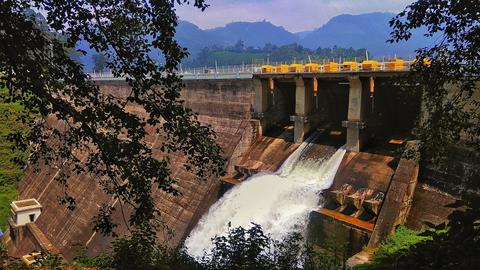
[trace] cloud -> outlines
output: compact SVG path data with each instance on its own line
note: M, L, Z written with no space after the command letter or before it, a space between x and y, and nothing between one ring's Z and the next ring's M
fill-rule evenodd
M334 16L342 14L358 14L372 12L398 12L402 10L414 0L207 0L207 3L211 5L206 11L202 12L196 9L192 6L182 6L178 7L177 13L182 20L186 20L196 24L201 28L205 29L222 26L233 21L259 21L265 19L276 25L284 26L288 30L294 32L312 30L321 26Z

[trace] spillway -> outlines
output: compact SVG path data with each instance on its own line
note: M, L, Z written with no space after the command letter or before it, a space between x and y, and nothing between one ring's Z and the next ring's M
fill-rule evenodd
M228 231L228 223L233 227L241 226L248 229L254 223L261 225L265 233L270 235L274 240L281 240L290 233L295 232L305 233L308 223L309 212L318 209L321 203L320 193L331 186L335 175L345 153L344 147L337 150L331 157L321 160L309 160L304 158L304 154L319 134L314 134L293 152L275 173L260 173L252 176L227 192L209 210L201 219L185 241L185 246L189 254L194 257L200 257L213 248L211 240L215 236L225 235Z

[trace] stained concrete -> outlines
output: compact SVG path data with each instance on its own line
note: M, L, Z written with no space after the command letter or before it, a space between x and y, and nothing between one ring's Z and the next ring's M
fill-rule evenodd
M331 216L325 215L316 211L312 211L309 217L308 234L307 236L309 243L331 251L335 250L337 255L346 260L347 258L361 250L368 242L370 237L371 232L356 228Z
M392 157L362 152L358 153L352 152L346 154L335 177L334 183L331 188L333 190L338 190L345 184L349 184L356 188L367 188L386 192L392 176L393 176L394 171L388 164L395 159Z
M374 254L373 251L362 250L362 251L349 258L346 262L346 265L349 267L353 267L370 262L373 257Z
M59 251L55 245L50 242L50 241L39 227L34 223L28 223L22 226L16 226L11 223L8 232L7 230L8 235L7 244L11 249L8 253L17 254L27 254L34 250L39 251L46 253L54 253L58 255Z
M58 198L64 194L65 189L54 180L61 164L41 166L37 172L32 166L27 167L25 176L20 185L20 198L37 198L44 207L43 212L36 223L46 236L68 259L72 258L79 246L87 246L91 255L95 254L109 247L110 239L94 233L92 219L102 204L115 204L116 210L113 216L114 220L120 224L119 233L128 233L122 213L120 203L107 196L99 185L98 180L90 175L72 175L68 181L70 195L76 198L76 209L71 211L58 204ZM233 171L234 165L255 138L255 126L250 120L254 95L252 80L203 80L199 81L187 81L182 96L187 107L198 113L198 121L212 126L217 135L217 141L222 148L224 157L228 160L227 171ZM159 232L159 237L172 245L180 242L212 202L216 200L220 179L210 179L206 182L198 180L183 167L185 156L172 154L172 175L177 181L175 186L183 195L177 197L158 191L154 194L156 204L165 223L175 233L172 238L165 232ZM102 81L98 83L104 92L123 98L129 94L129 88L124 82L114 81ZM155 156L160 157L165 156L159 149L163 137L150 135L146 140L151 144ZM126 109L140 114L144 112L140 108L131 105ZM54 121L52 124L62 129L62 124ZM129 212L128 207L123 207L127 218ZM87 158L83 153L78 153L78 158Z
M416 187L411 208L405 224L409 228L415 230L420 230L428 228L428 224L438 225L446 221L449 215L453 212L454 208L445 207L455 202L457 198L445 192L443 192L429 185L420 182Z
M418 179L419 165L417 161L401 159L399 163L387 191L386 196L376 222L375 229L367 246L374 249L392 233L393 233L397 226L404 224L408 216L413 199L415 189Z
M293 123L284 123L295 111L296 107L294 102L297 88L292 78L274 80L276 87L273 93L261 90L264 99L255 101L255 94L259 87L254 80L215 80L187 81L185 89L182 93L186 105L199 114L198 118L202 123L212 125L218 136L217 141L224 151L224 157L228 160L227 169L228 175L234 177L240 172L248 174L263 170L275 171L298 145L294 141L294 133L291 127ZM108 248L111 239L93 233L91 219L102 203L115 203L112 199L104 194L96 180L90 176L84 175L72 177L69 182L71 188L70 192L77 200L77 209L72 212L58 205L57 197L63 195L64 189L53 180L60 164L41 167L38 173L29 166L21 186L20 198L37 198L45 206L44 211L37 224L45 234L68 258L72 257L77 246L87 244L91 255ZM176 233L169 243L174 244L179 243L185 237L201 216L217 198L220 184L219 179L210 179L205 182L198 181L182 167L186 159L180 155L172 155L172 174L178 180L176 187L184 194L180 198L157 192L154 197L166 223ZM308 129L312 130L326 122L333 123L334 128L330 129L304 154L306 158L326 158L345 142L347 130L338 128L341 121L348 119L348 85L339 84L343 80L327 77L323 80L319 80L319 92L306 117L318 122ZM387 192L393 173L393 157L369 153L356 153L352 152L345 155L332 188L339 188L345 183L350 183L357 188L369 188ZM312 226L314 240L323 241L326 235L338 228L342 228L342 241L353 241L348 253L354 252L367 243L370 236L370 232L349 226L343 222L328 218L320 218L319 212L314 212ZM442 220L447 213L439 207L436 211L434 205L423 204L415 206L415 197L420 202L435 202L452 199L437 195L426 189L416 187L414 195L414 206L407 219L407 225L418 228L425 220L426 213L435 212L428 220ZM128 96L129 88L121 81L102 81L101 86L103 91L122 98ZM164 154L158 150L163 138L150 136L147 141L152 145L155 155L160 157ZM264 118L258 119L250 118L255 106L260 108ZM375 102L376 111L371 108L367 108L370 112L382 114L384 109L380 110L378 104L384 102L380 99ZM366 79L362 79L362 100L370 101L368 93L364 92ZM113 218L122 224L123 217L120 211L116 211ZM268 133L267 130L278 125L282 128L281 132ZM143 113L141 108L129 105L127 110ZM159 231L160 238L166 240L168 236ZM126 226L120 225L120 231L126 232ZM390 121L390 116L383 114L386 122ZM63 128L60 123L53 122L59 129ZM312 78L303 78L306 85ZM395 103L388 108L395 110ZM82 153L78 153L80 158L85 158ZM314 226L323 223L320 228ZM335 131L336 136L329 131ZM116 204L117 210L121 206Z
M314 127L313 124L314 122L308 117L312 112L314 108L314 100L313 82L311 79L305 80L301 77L295 78L295 116L293 117L294 123L294 140L296 143L300 143L304 141L307 137L307 136Z
M278 127L271 130L264 136L259 136L244 154L237 164L236 167L236 171L241 174L243 178L250 176L258 172L268 171L273 172L277 170L288 157L296 150L299 145L293 142L293 126L287 126L285 127Z
M436 163L427 163L422 169L421 174L421 181L441 190L445 191L457 196L464 192L474 195L480 196L480 152L474 150L460 144L448 148L445 157Z

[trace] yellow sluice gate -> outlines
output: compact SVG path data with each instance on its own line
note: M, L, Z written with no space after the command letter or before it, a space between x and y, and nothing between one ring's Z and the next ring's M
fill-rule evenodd
M375 71L379 70L380 66L379 62L378 61L370 60L366 60L362 62L362 70L371 71Z
M404 70L404 63L405 61L401 59L394 59L389 61L385 64L386 70L391 71L399 71Z
M320 68L320 65L319 64L311 63L310 64L306 64L305 67L305 72L319 72Z
M358 69L359 63L352 61L345 61L347 62L343 62L343 64L341 66L341 71L358 71Z
M269 65L262 65L261 68L261 72L264 73L272 73L273 71L273 66Z
M345 61L341 64L334 62L327 62L322 65L316 63L300 64L295 63L293 64L279 64L275 66L269 65L263 65L255 72L267 73L276 73L280 74L293 73L317 73L348 72L373 71L402 71L407 70L414 64L420 61L426 66L431 66L431 60L429 59L406 61L402 59L395 58L384 62L380 62L376 60L364 60L363 62L349 61Z
M288 73L289 71L289 66L285 64L280 64L276 66L275 71L277 73Z
M324 65L324 71L327 72L338 72L339 70L339 64L334 62L330 62Z
M304 66L301 64L291 64L289 67L288 71L294 73L304 72Z

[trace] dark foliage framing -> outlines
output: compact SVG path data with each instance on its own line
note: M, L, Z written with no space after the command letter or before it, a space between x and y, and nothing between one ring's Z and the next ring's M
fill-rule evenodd
M162 224L159 212L151 196L156 189L175 195L180 194L172 185L176 181L170 176L169 153L175 152L187 156L186 168L201 178L223 174L223 162L221 150L214 140L215 136L210 127L202 126L191 111L183 106L180 95L183 80L174 73L182 58L189 53L178 45L174 38L177 19L175 12L176 5L189 4L186 0L80 0L70 1L48 0L5 0L0 2L0 67L2 86L9 88L8 98L13 101L20 101L27 110L18 118L33 127L27 137L18 132L9 136L19 149L32 151L29 161L35 164L57 165L61 168L56 180L65 186L65 194L60 200L70 208L75 208L75 199L68 194L68 179L71 174L88 174L97 179L107 193L132 208L129 222L131 227L152 241L152 237ZM84 39L99 53L104 53L107 59L107 67L117 77L125 77L132 90L127 98L119 98L101 91L69 56L68 52L80 39ZM115 234L115 226L110 216L114 208L110 205L104 205L96 218L95 229L105 234ZM153 158L151 146L146 143L147 134L163 137L161 149L165 154L161 159ZM39 27L34 16L29 16L28 9L41 10L46 14L46 22ZM128 112L125 107L132 104L143 107L145 114ZM193 5L202 10L208 7L203 0L195 0ZM153 60L153 54L161 54L165 61L161 65ZM154 130L156 134L148 134L147 130Z
M419 130L422 152L422 160L427 161L437 161L445 152L449 146L461 140L480 150L480 93L478 84L480 73L480 6L478 1L464 0L419 0L410 5L389 22L393 28L390 42L398 42L410 39L413 30L422 27L426 28L426 35L432 37L435 41L430 47L418 49L415 70L409 79L410 83L417 83L422 93L423 99L423 111L426 112L419 121Z
M480 6L478 1L464 0L417 0L389 22L393 28L391 43L407 40L411 37L411 30L421 27L427 27L427 35L437 37L437 42L430 47L418 50L415 70L410 78L417 85L423 96L423 109L426 113L420 120L419 136L421 141L421 156L424 162L438 162L452 144L463 143L480 150L480 95L479 91L480 71ZM422 234L432 238L419 244L397 255L393 261L393 265L385 265L378 268L413 269L477 269L480 262L478 255L480 251L480 204L478 178L461 196L462 200L448 206L456 209L448 216L448 222L439 225L429 224L434 230L428 230Z

